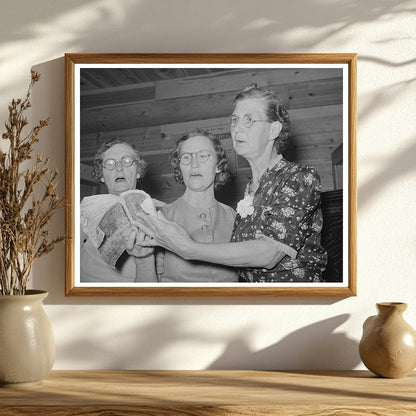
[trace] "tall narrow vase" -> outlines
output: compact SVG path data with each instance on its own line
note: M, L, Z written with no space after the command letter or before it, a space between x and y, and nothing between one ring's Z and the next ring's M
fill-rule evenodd
M369 317L364 323L363 328L363 335L359 345L359 351L361 359L368 369L377 375L390 378L400 378L405 376L411 372L416 366L416 331L403 319L403 313L407 308L407 304L403 303L377 303L378 315Z
M47 297L48 293L44 291L28 290L25 295L10 295L0 296L0 387L6 387L21 386L39 384L49 373L52 368L55 357L55 346L51 324L43 308L43 300Z

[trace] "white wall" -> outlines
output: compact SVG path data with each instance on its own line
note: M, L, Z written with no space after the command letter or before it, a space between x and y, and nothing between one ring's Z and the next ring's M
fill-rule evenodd
M50 291L45 308L52 321L57 345L56 369L204 369L208 368L321 369L363 368L358 355L358 345L364 319L375 312L375 303L379 301L402 301L410 304L404 318L416 328L416 220L416 125L415 116L416 50L415 46L416 12L414 1L272 0L243 1L221 0L156 0L150 1L118 0L28 1L2 2L0 20L0 120L5 120L8 100L24 95L32 67L42 72L42 81L37 84L33 98L34 120L51 116L53 124L42 132L39 152L51 155L56 166L61 172L61 192L63 196L64 148L64 52L71 52L354 52L358 53L358 127L357 138L358 158L358 296L351 298L247 298L243 299L175 298L64 298L64 246L38 261L34 269L33 286ZM54 219L55 230L64 233L64 215L62 211Z

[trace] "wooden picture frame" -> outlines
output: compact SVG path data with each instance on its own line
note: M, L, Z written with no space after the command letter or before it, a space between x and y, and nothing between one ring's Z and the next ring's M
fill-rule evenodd
M88 54L71 54L65 54L66 112L66 234L72 237L66 243L66 278L65 291L67 296L323 296L345 297L356 295L356 54ZM322 204L324 219L328 218L326 242L332 269L324 283L252 283L209 284L117 283L81 283L79 261L79 206L82 195L81 188L88 194L94 193L88 180L83 175L91 169L93 153L102 142L109 137L120 136L124 138L138 137L137 148L156 166L151 177L156 185L144 190L154 190L154 197L163 200L160 176L170 184L167 188L177 190L168 172L159 170L156 160L166 158L177 136L196 126L208 129L229 145L231 141L222 120L230 115L232 100L239 91L252 82L277 89L293 118L292 127L299 123L295 138L310 141L305 145L294 145L289 151L296 155L298 161L312 161L321 175L324 190ZM239 179L240 171L247 175L247 169L227 147L234 176ZM129 86L117 85L122 77ZM210 102L210 107L203 106L203 102ZM150 147L142 152L141 145ZM140 112L141 120L133 115Z

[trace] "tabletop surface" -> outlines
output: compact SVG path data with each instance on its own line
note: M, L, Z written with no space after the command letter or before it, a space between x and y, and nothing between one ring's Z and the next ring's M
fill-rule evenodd
M38 386L0 389L0 415L6 408L8 415L27 414L34 409L44 409L42 414L78 414L89 415L102 414L97 409L112 409L116 414L171 415L175 414L202 415L214 414L241 415L283 414L288 415L341 414L345 413L331 413L335 409L349 410L348 415L370 414L375 415L416 415L416 371L402 379L379 378L366 371L259 371L225 370L189 371L101 371L54 371ZM71 409L65 413L57 409Z

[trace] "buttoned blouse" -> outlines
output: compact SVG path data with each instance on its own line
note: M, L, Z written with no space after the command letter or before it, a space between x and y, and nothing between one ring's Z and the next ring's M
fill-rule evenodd
M194 241L205 243L221 243L230 241L235 215L235 211L230 207L217 201L213 206L204 208L197 208L192 206L181 197L176 201L161 208L161 210L167 219L175 222L183 227ZM167 250L162 250L157 253L157 271L160 282L237 282L238 278L237 270L230 267L199 261L188 261Z

